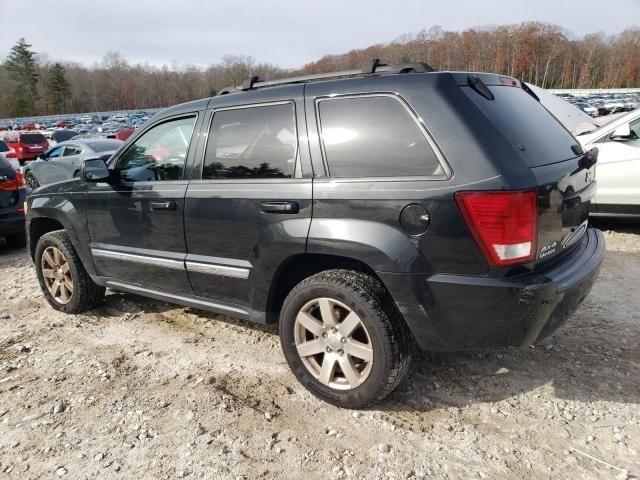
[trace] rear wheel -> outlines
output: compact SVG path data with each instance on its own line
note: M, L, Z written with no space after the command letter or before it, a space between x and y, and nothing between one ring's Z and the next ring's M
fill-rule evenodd
M281 312L280 331L282 347L286 358L294 374L302 384L316 396L335 405L348 408L363 408L381 400L394 390L407 374L411 359L411 338L407 326L396 310L389 295L377 279L360 272L345 270L330 270L309 277L295 287L286 298Z
M28 171L25 176L25 181L30 189L34 190L40 186L39 182L35 176L32 171Z
M105 293L105 288L94 283L84 268L67 234L63 229L43 235L39 240L36 246L35 264L39 283L46 299L53 308L68 313L80 313L95 307L101 303Z

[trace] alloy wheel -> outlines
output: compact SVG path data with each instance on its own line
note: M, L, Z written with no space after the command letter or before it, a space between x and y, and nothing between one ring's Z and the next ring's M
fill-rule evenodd
M316 379L326 386L340 390L349 390L360 386L369 376L373 363L373 346L368 332L359 316L345 304L335 299L322 297L314 299L306 303L299 311L295 319L294 338L297 351L305 367Z
M56 246L49 246L44 250L41 260L41 268L45 284L49 292L55 301L63 305L69 303L73 294L74 288L69 262L61 251Z

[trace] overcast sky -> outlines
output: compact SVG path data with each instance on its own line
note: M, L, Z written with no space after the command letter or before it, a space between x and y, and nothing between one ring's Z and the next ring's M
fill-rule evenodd
M481 0L430 1L426 0L271 0L267 1L145 0L0 0L0 59L4 59L12 45L21 37L25 37L37 52L46 52L51 60L75 61L88 65L99 62L107 51L117 50L129 61L161 65L175 62L205 66L219 61L226 54L249 55L261 62L268 62L284 67L299 67L324 55L391 41L400 35L439 25L448 30L461 30L465 28L536 20L558 24L576 35L601 31L607 34L617 33L640 21L640 0Z

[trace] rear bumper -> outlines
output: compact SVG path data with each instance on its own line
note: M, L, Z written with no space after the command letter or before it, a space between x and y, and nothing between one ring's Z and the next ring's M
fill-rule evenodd
M534 272L507 278L495 278L439 274L435 275L419 275L379 273L380 277L390 291L421 347L430 350L458 350L485 349L532 345L549 335L569 317L589 293L598 275L605 253L605 242L601 232L594 229L589 229L572 251L558 262Z

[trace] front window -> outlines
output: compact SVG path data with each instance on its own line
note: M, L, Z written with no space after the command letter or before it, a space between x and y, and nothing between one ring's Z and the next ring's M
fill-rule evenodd
M125 181L165 181L182 179L188 149L196 118L194 115L164 122L153 127L136 140L124 153L118 160L117 170L119 171L121 179Z

